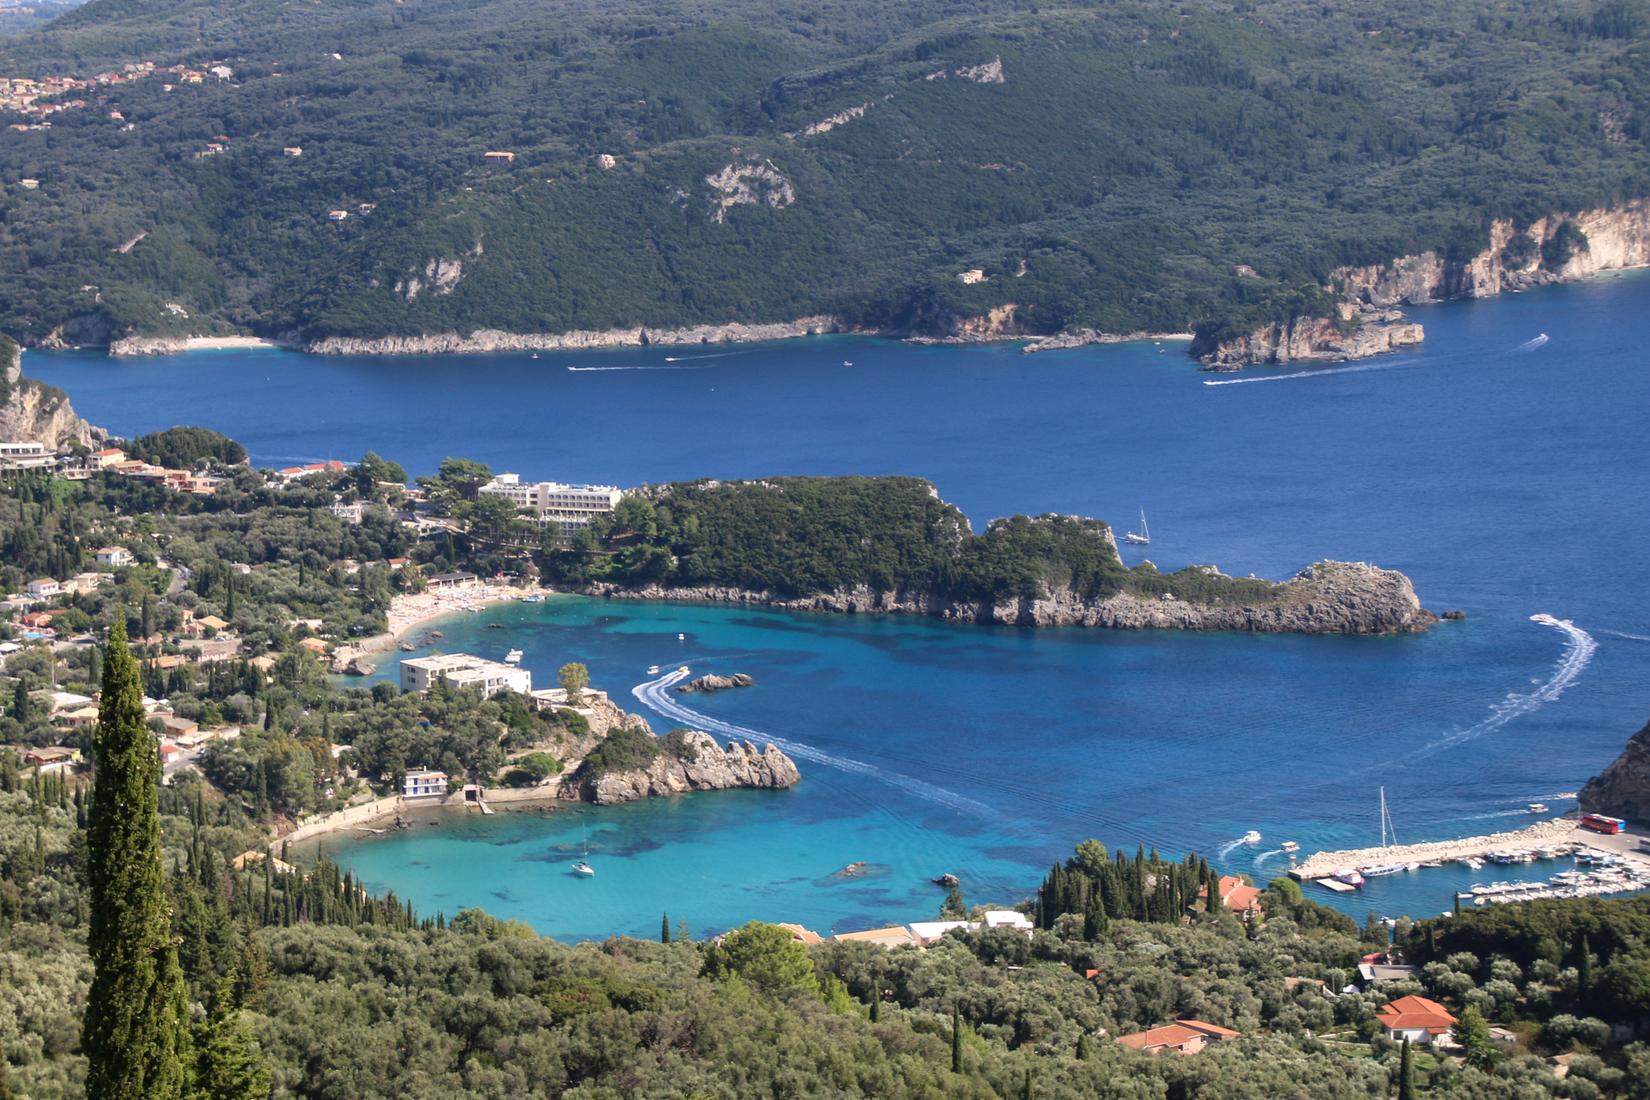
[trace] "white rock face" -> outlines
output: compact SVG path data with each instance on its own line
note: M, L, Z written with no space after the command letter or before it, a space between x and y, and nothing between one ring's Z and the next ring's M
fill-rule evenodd
M710 188L715 209L711 216L713 221L723 224L728 209L740 205L765 205L773 209L781 209L796 203L795 185L770 161L759 163L731 164L704 178Z

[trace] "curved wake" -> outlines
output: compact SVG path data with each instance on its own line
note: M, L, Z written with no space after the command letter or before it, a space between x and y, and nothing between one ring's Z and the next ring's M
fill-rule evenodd
M734 739L771 743L789 755L825 765L842 771L874 778L956 811L998 818L1001 814L984 804L927 782L884 770L868 763L831 753L785 738L728 723L690 709L671 696L669 689L690 674L683 669L677 669L658 678L635 686L631 693L642 703L657 712L692 728Z
M1512 350L1515 352L1527 352L1535 350L1546 344L1549 340L1549 336L1544 332L1535 337L1519 345Z
M1203 380L1203 386L1223 386L1262 383L1393 369L1407 364L1392 362L1382 362L1349 367L1306 370L1277 375L1217 380Z
M1491 708L1491 716L1467 729L1449 735L1402 758L1406 763L1423 756L1464 743L1500 728L1517 718L1535 711L1555 700L1576 681L1589 664L1597 648L1597 642L1588 632L1576 626L1572 621L1540 613L1530 616L1530 621L1559 630L1566 636L1565 648L1551 676L1529 693L1511 693Z
M1623 639L1641 642L1650 642L1650 636L1642 635L1607 629L1601 629L1600 633Z

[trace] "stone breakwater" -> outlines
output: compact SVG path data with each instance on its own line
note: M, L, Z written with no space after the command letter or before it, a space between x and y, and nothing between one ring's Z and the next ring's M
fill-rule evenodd
M818 315L790 322L714 324L675 328L652 328L641 326L603 330L579 330L561 333L518 333L482 328L464 336L456 332L371 338L334 336L312 341L303 348L307 353L327 355L403 355L538 351L592 350L627 347L678 346L766 341L854 331L832 316Z
M741 788L782 789L791 787L802 779L797 766L786 754L771 744L759 750L752 742L729 742L725 748L707 733L689 730L680 736L681 751L673 753L666 749L647 768L607 773L595 778L577 777L563 784L561 797L607 805L695 791L709 791Z
M1076 626L1118 629L1161 629L1355 635L1418 633L1427 630L1437 619L1420 605L1410 581L1404 574L1366 564L1324 561L1304 569L1291 580L1273 585L1271 598L1250 603L1203 603L1124 592L1090 600L1062 587L1044 597L985 601L956 600L920 593L875 591L865 586L800 597L721 586L624 588L613 585L595 585L589 593L610 598L757 605L787 610L851 614L911 614L959 622L1022 626Z
M1450 260L1436 250L1400 257L1383 264L1342 267L1331 274L1326 288L1342 297L1339 317L1305 317L1264 325L1252 332L1209 346L1196 343L1191 351L1211 370L1235 370L1247 365L1363 358L1419 344L1425 336L1421 325L1405 320L1398 307L1452 299L1493 297L1499 293L1582 279L1603 272L1650 266L1650 200L1637 200L1615 207L1547 215L1521 229L1509 219L1493 221L1487 248L1466 260ZM1564 256L1554 246L1566 225L1578 230L1586 240Z
M1524 849L1571 842L1596 834L1579 833L1575 820L1560 819L1541 822L1519 830L1453 840L1321 852L1307 858L1290 872L1296 878L1307 879L1331 876L1342 869L1382 864L1451 860L1469 856L1481 856L1492 851Z

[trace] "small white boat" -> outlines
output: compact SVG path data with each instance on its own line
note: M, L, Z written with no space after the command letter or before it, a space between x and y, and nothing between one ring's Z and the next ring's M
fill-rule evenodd
M593 877L595 873L594 869L584 860L576 861L572 866L573 874L583 877Z
M658 675L660 671L660 666L656 665L650 665L647 670L647 675Z
M1291 840L1282 842L1281 847L1282 851L1291 855L1300 851L1300 844Z
M522 650L518 649L511 649L505 657L505 663L514 665L520 663L524 655Z
M1361 887L1364 882L1364 876L1357 870L1353 868L1344 868L1331 875L1335 880L1354 887Z
M1361 872L1365 878L1376 877L1383 877L1403 872L1409 869L1408 865L1400 863L1362 867Z
M1142 506L1140 513L1140 530L1125 533L1122 540L1126 543L1136 545L1148 545L1151 541L1148 527L1144 511Z
M1254 845L1260 843L1262 838L1261 834L1255 830L1250 830L1244 834L1243 839L1244 844Z
M844 368L851 368L854 364L850 361L844 360L842 364Z
M678 641L685 641L685 633L678 633Z
M539 358L539 353L535 352L531 354L530 358L536 360Z
M1542 814L1548 812L1548 807L1545 803L1539 802L1533 802L1527 805L1528 812L1535 814Z
M543 602L544 598L542 594L532 594L521 597L522 602L535 604Z

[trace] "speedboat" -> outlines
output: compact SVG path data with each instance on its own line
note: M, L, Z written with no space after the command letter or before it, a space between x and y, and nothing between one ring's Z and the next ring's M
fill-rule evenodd
M1280 849L1286 853L1293 854L1300 850L1300 845L1296 842L1291 840L1282 842Z
M1542 802L1533 802L1527 805L1528 812L1535 814L1543 814L1548 812L1548 806Z
M650 665L647 670L647 675L658 675L660 671L660 667L657 665Z
M519 664L523 658L523 651L519 649L511 649L505 657L505 663L510 664Z
M1260 843L1262 836L1257 830L1250 830L1244 834L1243 839L1244 844L1254 845Z
M572 865L572 870L575 875L583 877L594 877L595 873L594 869L585 861L581 859Z

